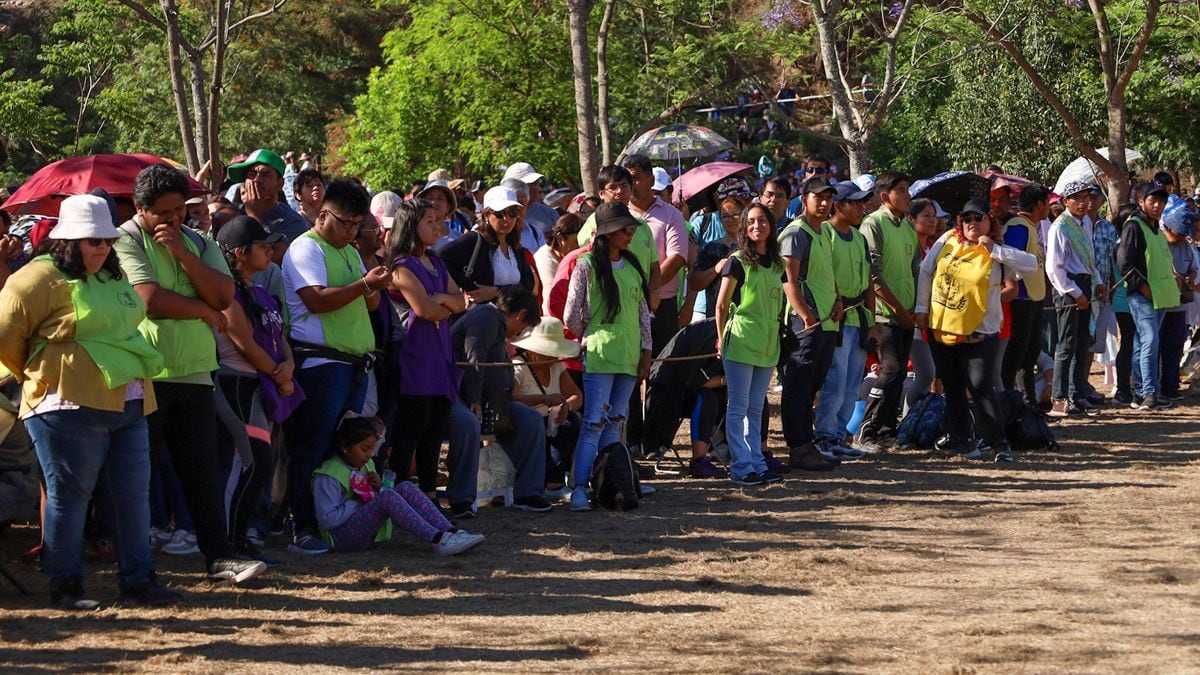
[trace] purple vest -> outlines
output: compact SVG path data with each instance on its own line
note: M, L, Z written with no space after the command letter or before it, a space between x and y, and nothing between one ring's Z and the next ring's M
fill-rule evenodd
M280 362L283 357L283 328L284 324L278 301L262 286L252 285L249 288L255 302L261 310L260 318L255 322L249 303L241 287L236 288L235 299L242 306L251 322L253 340L275 361ZM268 418L277 423L285 421L300 403L306 398L298 382L293 380L294 390L290 396L286 397L279 393L274 381L265 373L259 373L260 385L260 394L264 411Z
M407 324L404 336L395 352L400 371L399 392L404 395L421 396L445 396L453 402L457 400L460 374L454 363L450 338L450 327L448 321L431 322L420 318L410 309L407 313ZM413 273L430 296L447 292L449 276L446 266L436 255L429 255L436 271L427 270L417 257L401 256L394 261L393 267L403 266ZM390 298L400 306L408 305L400 292L391 292Z

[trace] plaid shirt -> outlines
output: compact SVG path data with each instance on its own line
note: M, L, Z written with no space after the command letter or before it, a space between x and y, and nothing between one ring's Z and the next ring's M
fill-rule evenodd
M1097 281L1111 287L1117 280L1116 274L1118 269L1116 262L1116 252L1118 244L1118 234L1114 226L1106 219L1102 217L1096 219L1093 225L1093 244L1096 272L1099 277Z

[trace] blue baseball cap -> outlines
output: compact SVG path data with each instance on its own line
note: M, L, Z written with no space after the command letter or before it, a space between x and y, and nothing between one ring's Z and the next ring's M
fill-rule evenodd
M836 184L834 199L837 202L853 202L866 200L871 196L871 192L863 189L852 181L847 181Z

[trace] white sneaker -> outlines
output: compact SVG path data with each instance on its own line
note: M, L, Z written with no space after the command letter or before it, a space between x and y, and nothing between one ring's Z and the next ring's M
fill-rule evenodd
M157 550L161 548L172 540L174 534L169 530L151 527L149 531L149 541L152 549Z
M486 538L482 535L469 533L465 529L444 533L440 540L433 547L436 554L443 556L449 556L462 553L482 543Z
M161 547L162 552L172 555L189 555L199 553L200 550L195 540L195 536L184 530L176 530L173 535L170 541Z

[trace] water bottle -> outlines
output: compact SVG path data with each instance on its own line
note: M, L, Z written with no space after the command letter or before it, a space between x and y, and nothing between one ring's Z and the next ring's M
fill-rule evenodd
M382 487L389 488L394 488L396 476L395 472L391 470L386 470L382 472L381 477Z

